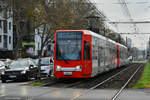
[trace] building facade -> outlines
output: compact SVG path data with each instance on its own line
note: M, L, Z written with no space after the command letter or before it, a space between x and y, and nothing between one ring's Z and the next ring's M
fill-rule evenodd
M13 48L13 17L11 17L11 16L13 12L12 13L12 8L5 8L5 4L2 3L2 0L0 3L0 54L1 52L0 56L1 54L0 59L2 55L3 58L8 57L6 56L11 54L9 53L7 52L11 52L12 54ZM4 54L5 51L5 54L8 54L6 55L4 55ZM4 8L6 9L3 9Z

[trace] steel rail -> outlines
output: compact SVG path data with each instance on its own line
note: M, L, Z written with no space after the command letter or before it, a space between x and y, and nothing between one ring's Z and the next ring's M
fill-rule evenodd
M131 67L127 67L126 69L122 70L116 74L110 77L98 84L92 87L87 90L82 91L84 92L80 91L82 92L76 96L73 97L69 100L74 100L89 92L94 89L108 81L121 73L125 71L129 68Z
M132 75L128 80L123 86L111 99L112 100L116 100L116 98L120 95L123 90L128 84L135 75L139 70L141 67L142 65L143 67L142 63L138 68Z

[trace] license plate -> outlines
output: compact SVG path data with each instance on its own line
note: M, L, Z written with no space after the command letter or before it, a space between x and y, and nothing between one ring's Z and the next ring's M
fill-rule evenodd
M12 75L10 75L9 78L16 78L16 76Z
M64 72L64 75L72 75L72 72Z

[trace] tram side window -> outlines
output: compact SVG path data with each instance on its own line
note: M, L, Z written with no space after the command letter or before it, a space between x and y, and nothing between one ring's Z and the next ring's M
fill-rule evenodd
M85 40L84 42L84 60L90 60L90 44L88 44Z

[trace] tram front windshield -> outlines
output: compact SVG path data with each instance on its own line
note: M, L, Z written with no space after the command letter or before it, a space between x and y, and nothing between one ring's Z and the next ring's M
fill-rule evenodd
M81 55L82 39L82 32L58 32L56 36L56 60L81 60Z

